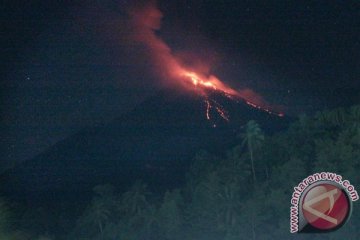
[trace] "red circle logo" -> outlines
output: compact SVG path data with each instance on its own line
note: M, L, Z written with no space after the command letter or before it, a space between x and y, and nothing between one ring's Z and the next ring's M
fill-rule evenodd
M335 185L328 183L324 183L315 186L308 191L304 197L302 203L302 207L303 215L307 222L316 229L325 231L329 230L333 230L338 227L345 223L349 215L350 209L350 205L348 197L344 190L340 188Z

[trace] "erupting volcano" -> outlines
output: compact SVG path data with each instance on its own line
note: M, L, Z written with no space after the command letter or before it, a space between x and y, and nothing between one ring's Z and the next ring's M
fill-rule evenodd
M229 115L224 107L215 100L209 97L207 92L214 91L221 94L226 97L230 99L238 102L243 101L247 104L253 107L267 112L270 114L274 114L282 118L285 115L282 113L273 111L266 107L258 105L242 96L239 92L229 87L224 84L216 77L212 75L208 77L202 76L193 72L184 70L185 72L183 73L184 79L191 83L196 90L204 97L204 101L206 105L206 117L209 121L212 118L210 113L213 108L224 120L229 121Z
M140 8L136 8L129 11L130 17L130 21L132 28L131 40L136 42L146 48L146 53L149 54L149 61L153 64L154 70L158 74L166 81L171 81L176 84L187 90L195 91L198 94L203 97L205 108L205 116L210 122L213 114L218 114L224 121L229 121L230 117L228 112L222 104L218 103L215 99L211 98L211 93L214 92L234 101L243 102L255 108L280 117L284 116L284 114L275 110L263 101L257 101L262 98L256 95L254 99L250 96L245 96L242 91L238 91L226 85L217 77L209 73L209 71L199 70L184 64L181 59L177 57L170 48L155 32L160 29L162 14L153 4L149 4Z

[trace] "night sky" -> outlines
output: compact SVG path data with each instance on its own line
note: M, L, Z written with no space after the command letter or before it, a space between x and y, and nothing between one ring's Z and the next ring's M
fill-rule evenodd
M133 1L108 1L6 1L2 8L1 93L1 136L2 154L1 169L23 160L30 159L50 146L85 127L109 121L128 111L145 99L165 86L151 70L151 65L143 50L125 40L129 30L127 9L133 6ZM162 27L156 32L174 51L190 54L211 62L211 71L234 88L251 88L271 103L284 106L287 114L292 115L340 106L347 106L359 103L360 78L360 15L359 1L181 1L159 1L157 5L163 14Z

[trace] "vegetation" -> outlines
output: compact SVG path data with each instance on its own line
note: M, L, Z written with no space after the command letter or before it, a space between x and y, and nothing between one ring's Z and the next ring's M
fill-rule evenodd
M246 126L239 140L239 144L228 151L225 157L213 156L203 151L196 156L187 176L187 184L183 188L166 192L160 201L150 195L143 183L137 182L131 190L114 199L113 204L106 204L108 198L103 198L104 202L109 208L104 211L115 215L103 222L103 231L93 235L89 234L81 235L85 239L162 239L166 240L187 239L227 240L236 239L284 239L295 238L289 234L289 213L290 199L294 186L308 175L318 171L331 171L342 175L351 181L355 186L359 186L360 178L358 174L360 161L360 107L354 107L347 110L343 109L320 113L313 117L302 116L285 132L270 136L265 136L256 122L251 120ZM338 231L330 234L316 236L315 239L358 239L360 231L357 227L360 223L360 210L355 203L355 208L350 222ZM84 218L94 221L102 218L85 213ZM314 239L313 235L298 235L296 239ZM75 232L90 233L79 225Z
M317 171L331 171L342 175L351 181L354 186L360 186L360 106L349 108L319 113L313 117L302 116L290 126L287 131L270 136L264 135L255 121L249 121L239 139L239 144L228 150L225 156L214 156L204 151L198 152L186 176L186 185L181 188L167 191L161 198L151 193L143 182L138 181L126 193L116 194L112 186L100 185L95 187L93 200L77 222L76 226L66 239L71 240L87 239L92 240L172 240L183 239L192 240L281 239L358 239L360 235L360 206L355 202L351 220L339 230L330 234L320 235L290 235L289 230L289 214L290 200L293 189L303 178ZM0 203L0 232L4 231L5 208ZM0 239L13 239L4 237L0 234Z

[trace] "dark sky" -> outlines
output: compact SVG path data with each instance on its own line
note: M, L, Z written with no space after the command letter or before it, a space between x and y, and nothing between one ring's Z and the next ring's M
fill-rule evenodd
M1 126L2 166L8 166L13 163L31 158L51 145L84 127L114 119L157 91L160 87L155 76L149 72L147 59L122 41L128 30L126 23L126 9L132 1L13 1L7 0L1 10L2 35L1 66ZM164 15L161 28L157 33L175 51L191 52L216 59L211 71L234 88L251 88L272 103L285 106L288 113L294 115L334 106L346 106L359 103L360 77L360 23L360 6L358 1L229 1L181 0L175 1L159 1L158 6Z

